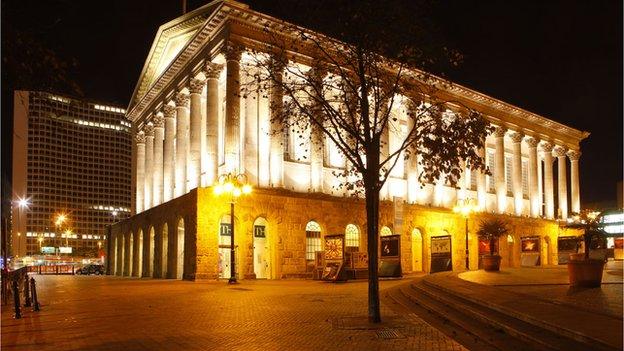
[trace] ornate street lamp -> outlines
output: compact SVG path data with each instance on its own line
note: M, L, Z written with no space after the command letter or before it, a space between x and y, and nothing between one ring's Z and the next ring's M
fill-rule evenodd
M461 214L465 220L465 248L466 266L466 270L469 270L469 248L468 239L469 235L468 230L468 218L472 212L477 212L478 208L475 203L475 201L471 198L466 198L458 201L457 205L453 208L453 212Z
M214 185L213 190L215 195L230 195L230 210L231 232L231 240L230 247L231 251L230 258L230 277L228 281L229 284L233 284L237 283L236 277L235 260L235 243L234 245L235 234L234 205L237 198L241 196L250 194L252 192L252 188L250 184L248 184L246 175L242 174L227 173L219 177L216 185Z

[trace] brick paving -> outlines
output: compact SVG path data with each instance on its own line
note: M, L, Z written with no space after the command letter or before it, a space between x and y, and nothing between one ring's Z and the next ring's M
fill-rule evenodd
M609 315L623 319L623 276L624 270L622 261L608 261L603 274L603 283L600 289L570 288L568 284L568 273L565 265L542 268L505 268L497 273L491 273L481 270L462 273L458 275L461 279L473 282L497 287L512 292L525 294L587 310L591 312Z
M366 281L335 284L313 281L247 281L235 286L229 286L224 282L194 282L87 276L36 276L42 311L38 313L26 311L22 320L13 320L11 308L2 308L2 350L290 350L465 350L462 346L429 325L413 314L396 314L382 303L383 328L395 332L392 339L383 339L377 336L381 330L366 323ZM381 289L394 286L405 281L382 281Z

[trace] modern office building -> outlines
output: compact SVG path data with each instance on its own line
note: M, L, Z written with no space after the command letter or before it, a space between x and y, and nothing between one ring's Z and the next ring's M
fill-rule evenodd
M45 254L66 254L70 252L91 252L106 248L106 226L117 220L128 217L131 209L131 124L125 117L124 108L42 92L26 91L15 91L14 97L13 188L13 201L12 218L13 222L12 245L14 256Z
M246 5L232 1L215 1L162 25L158 30L127 111L133 127L134 216L112 227L109 273L117 275L193 279L228 278L231 222L229 200L214 194L213 187L220 176L228 172L244 173L254 188L253 194L237 200L235 214L237 271L239 278L258 278L311 277L316 251L324 250L324 238L330 234L344 234L346 243L354 251L367 252L365 201L351 197L334 186L338 181L335 175L346 166L343 158L330 141L325 142L321 151L299 146L304 139L317 138L310 130L286 135L271 132L271 114L280 114L280 89L272 89L270 94L238 94L238 88L244 78L242 71L267 39L268 32L275 36L285 35L282 21L252 10ZM443 92L452 100L479 110L497 129L486 138L483 153L492 175L466 169L458 187L417 183L418 165L412 162L399 162L381 192L380 219L381 235L400 235L400 261L404 272L432 270L433 256L448 255L449 270L465 270L467 245L471 269L477 269L482 246L476 234L480 219L496 217L508 221L512 230L499 244L504 267L525 264L557 264L557 239L561 232L556 219L580 210L579 173L580 142L589 134L454 83ZM458 202L467 198L474 199L480 211L469 218L467 236L464 218L451 210ZM400 132L387 136L390 153L402 142ZM314 61L307 53L297 52L303 63ZM442 253L441 240L447 240Z

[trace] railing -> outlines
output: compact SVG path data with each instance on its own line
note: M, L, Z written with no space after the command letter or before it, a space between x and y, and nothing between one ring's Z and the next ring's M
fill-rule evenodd
M7 305L11 299L13 282L17 281L18 286L23 296L22 298L25 300L29 294L23 287L27 284L28 274L27 276L28 271L27 267L23 267L15 270L9 271L2 270L1 278L2 282L1 295L2 293L2 305Z
M75 274L75 265L71 264L66 264L64 265L48 265L28 266L28 272L31 272L41 274L47 274L62 275L64 274L71 275Z

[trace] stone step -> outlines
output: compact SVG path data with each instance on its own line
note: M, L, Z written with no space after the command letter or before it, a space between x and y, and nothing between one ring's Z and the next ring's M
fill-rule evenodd
M450 296L455 300L473 304L489 311L495 311L539 328L545 333L565 337L583 345L583 350L620 350L621 348L598 339L592 334L576 330L530 314L518 307L529 299L532 306L538 306L541 313L547 317L551 315L561 320L564 313L569 318L581 319L589 312L583 311L571 311L567 308L543 299L530 298L525 295L506 291L502 293L507 303L511 298L517 306L511 308L500 303L503 299L500 291L496 291L494 287L490 287L464 281L451 274L432 276L423 279L422 283L432 289L436 289ZM599 316L606 333L612 333L613 326L621 325L621 321L603 316ZM587 317L597 317L591 315Z
M409 286L419 295L423 294L428 296L433 299L437 300L442 304L448 305L461 312L477 320L493 329L503 331L512 337L529 345L531 349L540 350L552 350L583 351L588 349L587 345L581 344L574 340L510 316L488 307L477 304L447 293L430 285L425 284L422 280Z

